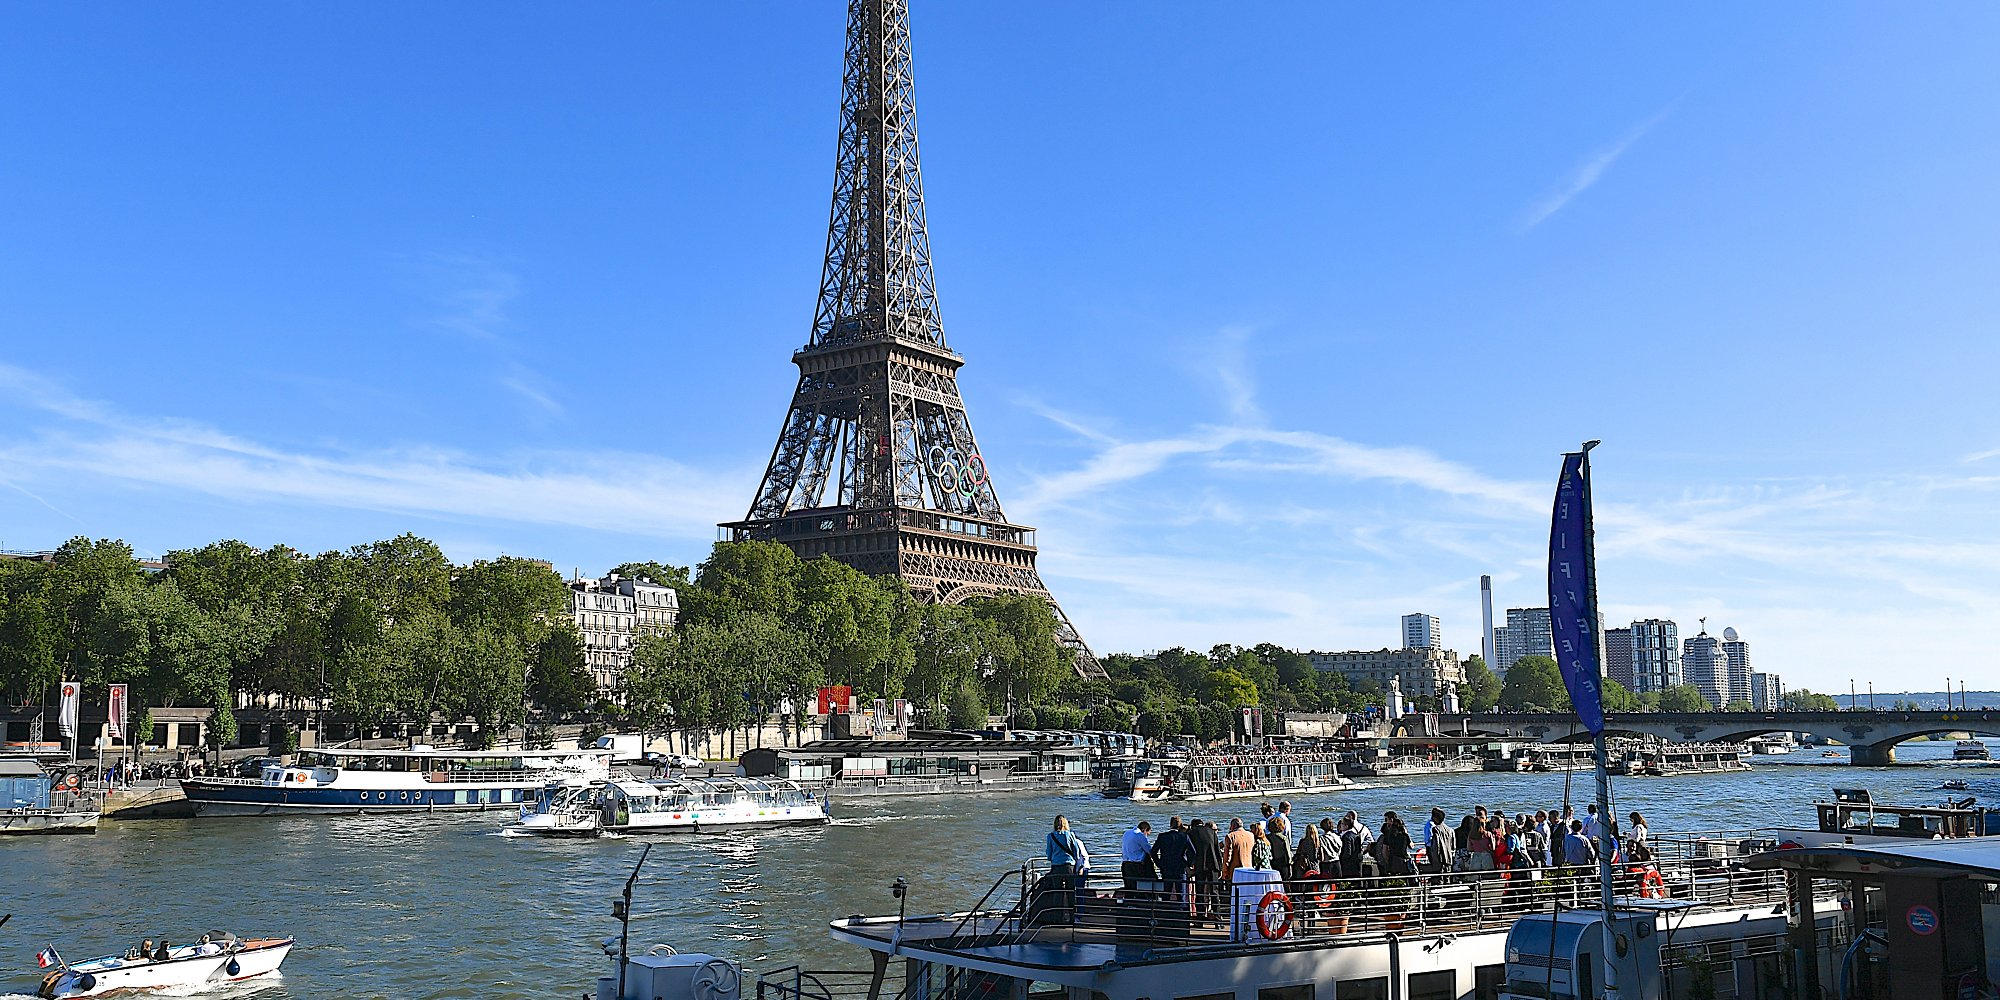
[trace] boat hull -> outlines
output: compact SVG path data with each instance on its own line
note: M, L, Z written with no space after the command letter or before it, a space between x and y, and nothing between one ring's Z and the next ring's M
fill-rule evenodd
M294 943L290 938L246 942L246 947L236 952L206 956L175 957L166 961L127 961L117 958L96 959L49 975L40 995L44 997L69 997L96 996L116 992L198 986L251 979L278 972Z
M539 783L499 785L441 785L435 788L393 790L345 788L334 786L232 784L187 778L180 784L196 816L345 815L381 813L427 813L447 811L517 810L522 803L531 801Z
M64 812L40 810L0 810L0 835L65 834L95 834L101 814L95 812Z

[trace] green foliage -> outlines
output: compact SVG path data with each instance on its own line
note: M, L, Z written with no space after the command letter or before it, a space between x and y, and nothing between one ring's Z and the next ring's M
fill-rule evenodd
M1600 691L1604 711L1611 713L1635 713L1644 710L1644 704L1640 696L1634 693L1614 679L1606 678L1601 681Z
M1747 699L1734 699L1724 705L1722 710L1728 712L1751 712L1755 711L1753 704ZM1914 709L1914 702L1910 702L1912 709Z
M1683 684L1670 687L1661 692L1659 710L1663 712L1700 712L1712 710L1713 706L1696 686L1689 684Z
M1498 706L1506 711L1553 712L1567 711L1570 707L1569 697L1560 675L1558 666L1553 658L1542 656L1527 656L1519 659L1509 669L1499 696Z
M1464 660L1463 667L1466 678L1465 687L1459 691L1463 709L1469 712L1490 712L1498 705L1502 687L1502 681L1489 667L1482 656L1474 655Z
M1813 692L1803 689L1798 689L1784 694L1781 702L1783 710L1797 712L1807 711L1818 712L1831 712L1841 710L1838 701L1832 696Z
M984 728L987 716L984 692L980 684L974 679L969 677L962 680L948 700L948 722L951 728L962 730L979 730Z
M527 691L529 700L546 711L559 714L581 711L589 705L596 693L595 682L588 670L586 653L580 636L572 621L565 620L550 628L538 646L529 669Z

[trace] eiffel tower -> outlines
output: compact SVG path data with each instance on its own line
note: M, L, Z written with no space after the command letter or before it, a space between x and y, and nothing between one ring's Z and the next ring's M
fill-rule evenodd
M872 575L898 573L920 599L948 603L1005 592L1050 596L1036 569L1035 532L1006 519L955 380L964 359L946 345L936 298L919 168L907 0L850 0L842 88L842 116L825 261L810 340L792 356L801 374L770 463L745 520L722 525L735 540L776 540L808 559L826 555ZM1104 670L1052 598L1060 638L1083 677L1105 677Z

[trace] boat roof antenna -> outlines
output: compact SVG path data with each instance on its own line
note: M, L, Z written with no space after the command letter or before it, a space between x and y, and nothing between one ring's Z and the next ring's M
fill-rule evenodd
M622 898L614 901L613 908L614 915L621 923L621 932L619 937L617 997L625 997L625 979L629 953L629 926L633 888L653 845L647 843L623 887Z

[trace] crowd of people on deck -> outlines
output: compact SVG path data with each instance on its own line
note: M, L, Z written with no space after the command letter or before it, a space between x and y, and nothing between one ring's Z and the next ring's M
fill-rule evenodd
M1579 817L1568 806L1513 814L1479 805L1454 825L1442 808L1434 808L1416 831L1395 811L1386 812L1374 830L1352 809L1338 819L1294 820L1290 801L1261 804L1258 819L1230 818L1224 827L1209 819L1174 816L1156 837L1151 821L1141 820L1121 837L1119 871L1127 893L1149 886L1162 888L1170 900L1194 903L1198 912L1213 915L1221 908L1239 869L1275 870L1281 882L1463 873L1510 880L1517 871L1536 869L1585 869L1597 866L1603 834L1610 834L1614 865L1650 864L1654 855L1645 818L1634 810L1626 827L1601 820L1593 804ZM1091 852L1064 816L1057 816L1044 848L1052 876L1071 877L1092 873Z

